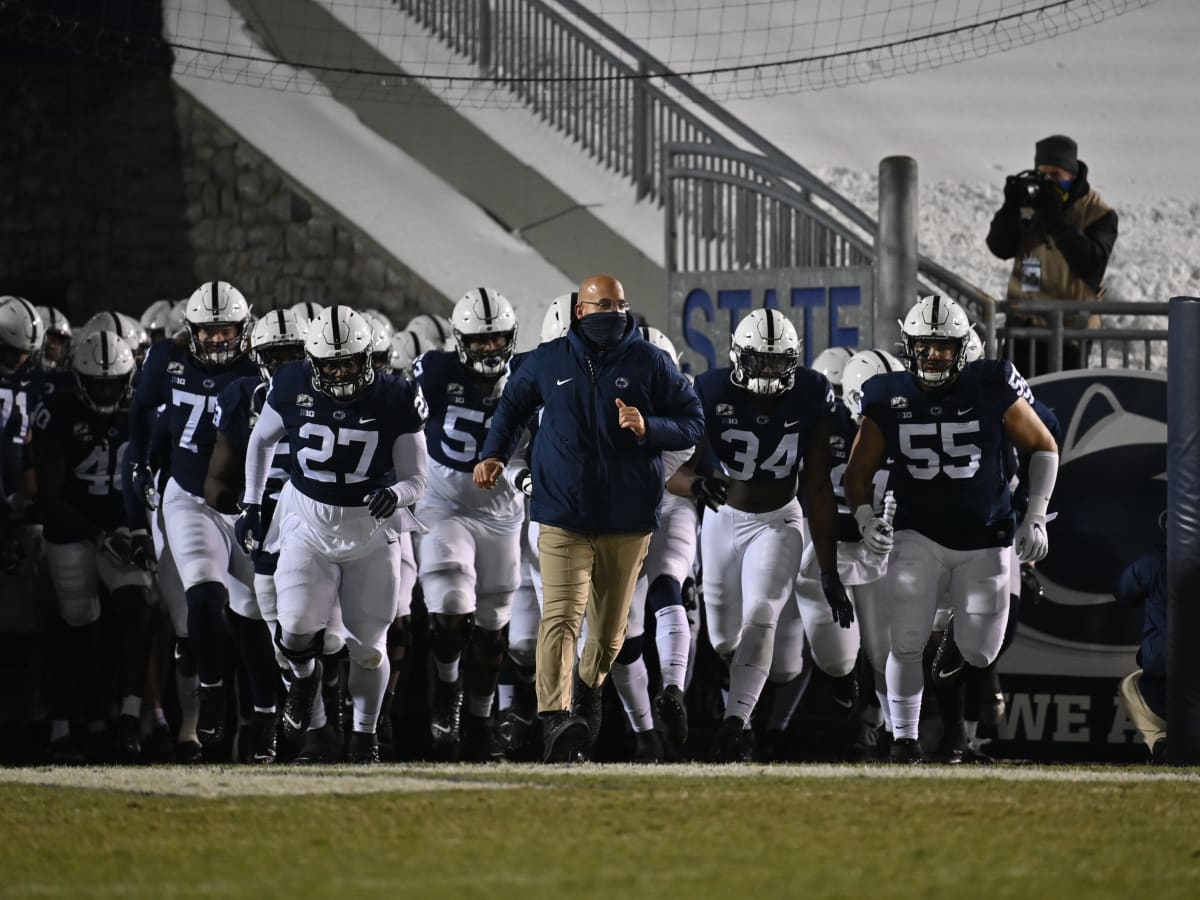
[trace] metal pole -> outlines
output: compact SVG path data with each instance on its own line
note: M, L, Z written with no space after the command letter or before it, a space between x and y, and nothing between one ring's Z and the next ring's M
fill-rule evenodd
M492 29L493 21L491 0L477 0L478 6L478 45L477 50L478 66L481 74L488 75L492 73Z
M869 337L872 346L891 346L893 339L898 337L896 320L901 320L916 298L918 279L917 213L918 209L918 168L915 159L905 156L893 156L882 159L879 168L879 211L876 245L877 254L875 304L872 333Z

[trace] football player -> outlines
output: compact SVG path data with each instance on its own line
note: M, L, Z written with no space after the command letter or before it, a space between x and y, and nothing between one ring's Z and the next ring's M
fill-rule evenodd
M1022 561L1040 560L1047 552L1046 510L1059 466L1055 440L1031 407L1028 387L1009 361L982 360L966 367L965 351L970 325L964 310L951 300L935 295L920 298L901 323L908 371L877 376L865 384L862 420L845 476L847 498L868 549L890 555L887 573L890 644L885 676L894 735L890 756L896 762L915 763L925 758L917 741L924 675L921 657L943 596L953 609L956 643L966 662L983 668L999 653L1008 613L1009 561L1015 525L1006 469L1009 443L1030 456L1030 505L1015 533L1016 552ZM894 529L874 506L873 478L888 457L896 460L888 479L897 503Z
M492 289L474 287L456 303L451 318L456 352L429 351L418 358L413 372L431 409L428 425L429 482L417 512L430 530L419 538L420 579L430 618L431 644L437 672L431 721L434 752L441 759L457 759L461 744L469 759L497 759L504 753L492 723L492 706L500 668L508 649L508 630L514 593L520 585L520 537L524 511L523 486L505 480L496 491L479 491L472 477L500 392L500 383L515 349L517 321L510 301ZM459 672L465 652L465 672ZM462 714L465 687L466 716Z
M378 761L377 722L389 675L386 637L397 611L397 583L401 574L400 533L420 526L409 510L424 493L427 467L424 428L427 411L419 387L406 380L377 376L371 364L371 328L365 319L347 306L334 305L323 310L309 325L305 342L306 362L287 364L275 373L267 400L251 434L246 461L244 507L237 529L241 541L262 544L279 555L275 578L278 621L276 642L292 669L293 679L284 708L284 725L298 732L307 729L322 673L323 630L330 624L335 606L341 610L350 662L348 685L354 708L347 758L354 763ZM286 436L293 455L292 475L282 491L268 532L262 521L262 504L274 448Z
M162 496L162 526L185 592L187 607L186 636L177 634L184 654L194 660L199 679L200 715L197 734L204 748L213 748L223 740L226 712L224 674L226 631L225 607L230 604L243 616L254 609L252 561L233 540L233 518L205 504L204 483L216 435L213 418L221 392L235 380L258 374L247 354L252 319L249 304L239 290L227 282L216 281L203 284L189 299L186 314L187 329L174 340L156 343L138 377L130 418L130 439L126 459L126 499L131 526L144 520L146 499L151 482L150 438L157 408L165 404L162 426L170 438L170 477ZM134 530L134 541L148 543L144 527Z
M76 337L81 340L94 331L107 330L117 334L133 349L135 360L139 366L143 365L147 353L152 342L149 334L139 320L122 313L106 311L94 314L80 329Z
M778 310L758 309L747 315L735 329L730 354L733 367L712 369L696 378L695 386L705 410L706 437L683 471L692 476L688 491L711 507L702 524L703 591L710 639L718 654L731 661L729 698L724 719L714 739L713 758L725 762L749 758L748 722L772 667L776 627L801 563L804 544L801 507L797 498L799 466L808 473L803 487L824 595L841 627L851 626L854 611L837 574L835 533L836 504L829 475L830 421L836 408L833 390L825 376L799 365L800 341L792 323ZM711 451L726 476L701 475L699 467Z
M113 332L101 331L92 333L76 347L70 371L53 372L45 382L41 400L33 418L33 446L49 573L57 597L61 628L54 631L61 661L56 668L55 715L51 725L51 756L58 761L71 761L78 749L69 732L70 707L81 692L90 700L91 731L104 728L101 658L111 657L120 682L120 711L114 748L122 761L134 762L139 754L141 699L149 650L150 572L131 563L128 551L130 542L121 489L120 461L128 431L128 410L135 365L132 349ZM107 592L116 621L116 645L100 646L96 627L101 613L100 586Z
M57 308L46 306L38 306L37 310L42 319L45 330L45 338L41 353L41 366L46 369L54 369L67 364L71 349L72 328L66 316Z
M161 299L155 301L143 311L139 318L139 322L148 335L152 344L157 342L167 337L171 315L175 302L167 299Z
M311 301L301 301L294 304L289 308L301 333L306 334L308 325L319 313L323 311L323 306Z
M22 297L0 297L0 567L11 573L18 569L25 558L25 516L16 510L21 498L27 494L24 476L26 465L26 444L30 427L30 412L40 393L40 370L37 365L37 357L44 343L44 324L35 307Z
M272 309L254 324L250 340L250 356L259 368L259 376L249 376L229 383L220 395L214 417L216 439L205 482L205 498L217 512L236 516L245 456L254 423L261 412L273 374L283 364L304 359L304 340L290 310ZM259 548L253 552L255 602L245 615L229 608L226 612L248 681L253 708L251 716L249 761L268 765L276 759L276 704L279 680L272 640L276 616L274 576L278 557ZM269 525L281 488L288 478L291 460L287 442L282 440L275 448L262 509L262 521Z

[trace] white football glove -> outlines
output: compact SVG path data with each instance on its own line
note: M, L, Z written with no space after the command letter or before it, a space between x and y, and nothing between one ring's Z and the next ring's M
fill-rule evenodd
M1014 545L1020 563L1035 563L1044 559L1048 552L1049 545L1045 517L1031 514L1027 514L1019 526L1015 534Z
M876 516L873 508L868 504L862 504L855 511L854 515L863 538L863 542L869 551L881 555L888 555L894 546L894 539L892 521L895 511L895 501L890 491L885 499L883 515Z

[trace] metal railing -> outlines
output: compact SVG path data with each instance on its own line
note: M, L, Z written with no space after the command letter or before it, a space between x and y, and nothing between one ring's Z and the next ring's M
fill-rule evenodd
M681 177L701 174L708 185L694 201L674 202L674 214L681 217L674 239L668 238L668 270L674 260L686 266L693 258L681 255L686 245L697 260L736 260L737 267L761 265L764 259L821 260L820 265L850 265L873 255L877 221L720 105L577 0L396 0L397 6L511 92L600 163L634 183L637 197L664 204L670 191L668 167L679 161ZM995 350L994 300L978 288L933 261L921 256L917 266L923 292L942 292L964 304L985 329L989 349ZM738 212L720 194L760 197Z
M1165 367L1168 332L1165 321L1170 304L1095 300L1021 300L1018 309L1007 302L998 305L1004 321L997 334L1005 342L1004 355L1011 360L1027 375L1045 374L1036 370L1036 342L1046 342L1048 372L1062 371L1064 344L1083 341L1089 350L1082 355L1088 366L1096 359L1102 369L1117 364L1123 368L1135 367L1149 369ZM1105 322L1098 328L1067 327L1066 319L1095 313L1104 316L1128 317L1136 320L1163 316L1163 327L1133 327ZM1018 313L1024 315L1035 315L1045 320L1045 325L1008 325L1007 315ZM1011 338L1023 342L1024 350L1019 357Z

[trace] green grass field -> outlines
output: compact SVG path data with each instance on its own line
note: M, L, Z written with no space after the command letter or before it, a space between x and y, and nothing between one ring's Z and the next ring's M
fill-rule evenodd
M902 897L925 898L1200 897L1200 775L1193 771L1109 768L898 768L878 766L667 767L418 766L312 768L0 769L0 896L501 897Z

